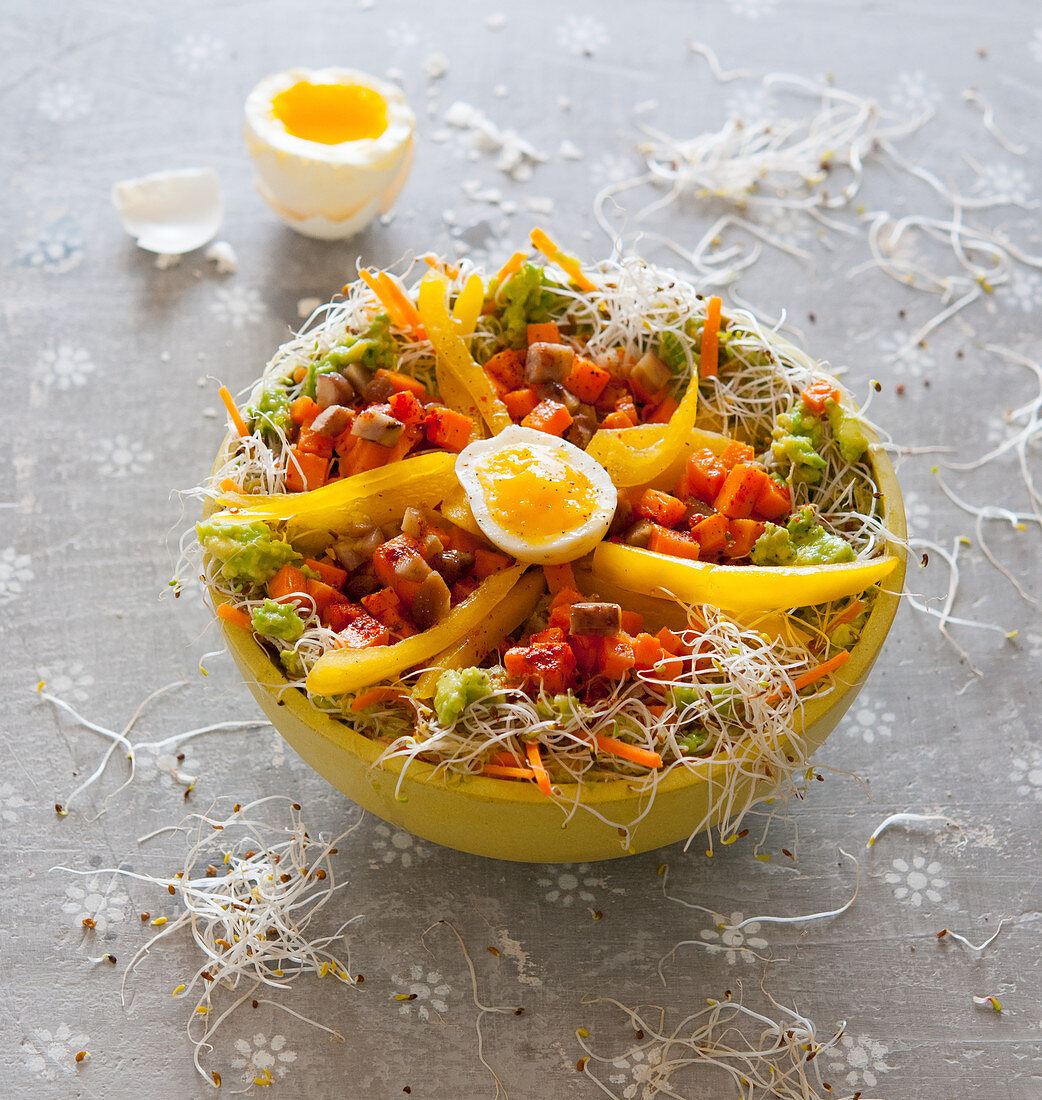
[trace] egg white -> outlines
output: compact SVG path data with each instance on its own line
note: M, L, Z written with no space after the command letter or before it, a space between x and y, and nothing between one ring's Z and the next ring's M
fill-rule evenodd
M590 552L603 538L613 518L618 500L618 493L606 470L586 453L568 442L530 428L513 425L493 438L472 442L458 456L455 467L456 474L466 494L476 522L487 538L498 548L520 561L549 565L572 561ZM508 530L490 502L481 478L495 456L506 449L521 449L535 456L547 456L566 467L561 479L552 481L555 489L568 496L568 488L575 490L575 478L567 475L569 470L583 474L593 486L592 499L583 499L576 491L570 495L584 504L592 504L592 514L579 525L565 529L547 539L530 539L514 530ZM524 526L524 517L515 514L510 517L512 527Z
M251 92L245 104L245 140L258 174L257 187L263 198L286 223L305 235L326 239L344 238L358 232L374 217L387 211L403 186L411 166L415 118L399 88L361 72L344 68L311 69L295 68L266 77ZM298 83L360 85L375 90L386 102L387 128L380 136L328 145L291 135L274 114L273 99Z

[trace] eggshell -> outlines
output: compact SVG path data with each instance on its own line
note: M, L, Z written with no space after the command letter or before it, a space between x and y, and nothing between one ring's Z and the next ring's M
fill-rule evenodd
M372 219L390 208L405 182L412 164L415 118L399 88L359 71L343 68L311 69L295 68L266 77L251 92L245 104L245 140L258 174L257 187L263 198L288 226L307 236L325 239L342 239L360 232ZM290 135L273 113L273 98L300 82L356 84L373 89L386 101L388 127L378 138L347 141L331 146Z
M219 229L223 213L216 174L210 169L185 169L161 172L116 183L112 190L112 199L126 231L135 237L140 248L162 255L175 256L197 249L212 239Z

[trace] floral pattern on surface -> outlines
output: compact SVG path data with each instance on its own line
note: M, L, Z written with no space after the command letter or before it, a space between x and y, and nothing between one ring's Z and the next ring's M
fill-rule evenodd
M884 876L884 881L893 887L894 898L916 907L920 907L925 899L938 904L941 900L941 890L948 885L947 881L939 876L943 866L937 861L928 861L924 856L916 856L910 862L902 858L895 858L891 865L893 869Z
M217 287L210 303L211 312L220 320L229 324L237 330L256 323L263 319L268 310L258 290L252 287L235 285Z
M768 940L756 935L761 929L759 922L753 922L740 929L734 928L745 919L742 912L733 912L723 928L703 929L700 933L700 937L705 944L708 951L713 954L724 954L728 965L733 965L740 960L746 963L751 963L757 960L757 952L761 952L768 947Z
M187 34L176 41L172 49L172 55L175 62L180 68L191 74L199 73L205 70L215 68L228 59L229 52L226 43L221 39L209 33Z
M42 689L66 702L85 702L89 696L86 689L94 685L94 677L85 670L85 666L80 661L67 664L51 666L38 666L37 671L38 681L44 685Z
M123 478L144 473L153 460L153 455L140 442L131 440L121 434L109 439L102 439L97 442L96 460L100 471L104 476L115 478Z
M859 736L867 744L872 744L878 739L891 738L897 715L881 706L861 696L845 718L854 736Z
M149 744L135 745L135 775L145 783L156 782L166 790L182 792L187 787L191 785L196 776L198 766L187 751L159 749Z
M47 385L63 390L85 385L89 377L96 369L90 354L86 349L65 343L59 343L40 352L37 365L37 377Z
M830 1051L829 1069L834 1073L841 1074L845 1084L855 1088L860 1085L870 1088L876 1087L879 1074L888 1072L891 1067L886 1064L885 1058L888 1053L887 1047L865 1035L855 1037L845 1033L837 1046Z
M404 1016L410 1016L414 1013L420 1021L429 1021L432 1011L441 1015L448 1011L448 998L451 993L451 986L443 981L441 973L437 970L425 971L421 966L410 966L407 977L392 975L392 983L400 988L395 997L402 998L399 1002L399 1013Z
M577 901L592 903L597 899L591 889L604 885L602 880L590 875L591 865L587 863L580 864L550 865L544 869L549 873L538 878L536 882L539 887L545 889L544 901L570 908Z
M897 77L889 95L890 102L897 110L912 115L917 115L934 109L939 106L943 98L942 93L922 71L900 73Z
M33 580L33 572L29 556L25 554L19 554L12 548L8 547L0 552L0 604L23 594L25 587Z
M875 351L883 361L892 364L895 373L905 378L920 379L937 364L935 359L928 347L921 343L908 346L909 334L901 332L893 332L879 337L875 344Z
M407 869L430 856L430 850L411 834L381 822L374 827L373 831L376 835L372 843L374 855L369 864L374 868L382 864L396 864Z
M1027 172L1023 168L1001 161L994 161L980 165L980 179L976 188L986 196L1000 196L1007 201L1026 202L1032 197L1033 187Z
M588 173L591 181L596 187L601 187L624 181L633 177L639 169L632 160L624 155L616 153L608 153L591 162Z
M70 1072L75 1066L75 1053L88 1047L90 1041L87 1035L73 1031L69 1025L62 1024L53 1030L38 1028L22 1041L20 1047L26 1067L32 1075L47 1081L54 1081L60 1071Z
M1001 287L999 291L1005 301L1027 313L1031 313L1042 306L1042 273L1032 270L1027 270L1017 267L1011 272L1009 283Z
M642 1090L654 1071L657 1063L655 1050L651 1052L652 1057L645 1059L645 1050L637 1048L622 1058L615 1059L610 1063L613 1071L609 1073L607 1079L610 1084L623 1087L620 1096L626 1100L632 1100L642 1094Z
M74 923L80 926L85 918L95 920L94 933L104 935L112 924L122 923L125 919L129 896L122 891L114 878L106 880L99 874L79 879L65 888L66 900L62 907L63 912L72 916Z
M242 1071L242 1080L247 1081L252 1080L256 1083L270 1084L274 1079L283 1077L289 1072L289 1066L297 1061L297 1052L287 1048L287 1038L281 1034L274 1034L270 1040L262 1033L256 1033L249 1039L242 1038L235 1040L234 1045L237 1055L231 1059L230 1063L233 1067Z
M76 268L83 260L84 246L82 232L71 218L65 217L47 226L33 237L23 241L18 250L19 262L24 266L41 270L51 274L64 274Z
M556 27L555 36L558 45L576 55L591 57L597 53L598 49L608 43L608 33L604 24L590 16L567 15Z
M37 109L39 113L52 122L60 123L74 121L90 114L93 106L93 98L90 92L80 85L64 82L57 82L46 87L41 91L37 100Z
M1042 803L1042 749L1032 747L1029 751L1013 759L1010 775L1010 780L1016 787L1017 793L1023 798L1029 797Z
M7 824L13 824L18 821L18 811L29 803L13 785L7 782L0 782L0 822Z

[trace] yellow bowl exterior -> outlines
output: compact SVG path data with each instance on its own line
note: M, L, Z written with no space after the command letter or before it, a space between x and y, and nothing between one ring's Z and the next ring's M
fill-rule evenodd
M562 785L562 805L547 800L534 785L490 778L446 776L427 763L413 761L403 773L401 761L375 764L384 747L312 707L302 691L290 687L263 647L247 632L222 622L229 650L261 708L290 745L314 769L356 803L392 824L423 838L471 854L518 862L563 863L604 860L650 850L687 838L710 814L713 792L719 790L724 763L702 761L697 770L675 769L659 783L652 806L631 831L627 846L619 830L646 810L646 800L624 779L588 785L581 792L576 785ZM805 705L800 733L807 755L820 747L853 702L879 654L898 607L906 565L904 548L894 543L889 549L901 559L879 595L849 661L836 673L837 693ZM874 441L872 451L878 488L882 491L888 528L901 541L906 537L904 506L892 465ZM755 781L749 778L736 794L735 804L744 805ZM772 783L761 779L755 795L769 798ZM584 806L614 823L607 825Z

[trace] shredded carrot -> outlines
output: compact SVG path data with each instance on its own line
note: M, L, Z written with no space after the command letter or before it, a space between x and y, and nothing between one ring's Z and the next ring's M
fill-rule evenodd
M428 254L423 257L425 263L431 268L435 270L441 269L449 278L454 279L458 276L459 272L458 267L447 264L432 254Z
M573 283L581 290L585 292L590 292L596 289L595 285L584 275L578 262L573 258L563 253L559 247L542 229L537 227L531 231L530 237L532 244L550 260L558 264L568 275Z
M239 627L249 632L253 632L253 626L251 618L245 611L234 607L230 604L225 603L220 605L216 609L216 613L218 617L228 623Z
M503 767L523 767L522 762L519 756L512 751L499 750L491 752L488 763Z
M222 386L218 389L218 393L228 412L230 418L237 431L240 436L246 436L250 434L245 422L240 414L230 393L226 387Z
M375 687L356 696L351 705L351 710L357 713L362 711L374 704L400 698L402 693L396 689L388 687Z
M548 798L552 797L549 775L542 762L539 746L537 742L529 742L526 746L526 755L539 787L543 794Z
M828 660L802 674L793 681L792 690L799 691L820 679L830 674L843 665L850 657L850 652L845 650L838 653ZM773 692L766 700L769 705L778 702L786 692Z
M660 768L662 764L662 759L660 754L630 744L615 738L604 735L595 735L594 739L597 749L602 752L619 757L649 768Z
M844 610L836 614L825 627L823 633L829 634L838 627L851 621L857 617L865 607L864 601L860 599L855 599Z
M239 493L239 488L235 481L230 478L224 478L219 484L219 489L224 493Z
M495 277L496 287L501 287L505 281L518 271L527 258L527 253L518 251L514 253L498 272Z
M506 779L531 779L536 778L536 773L533 769L487 763L482 766L481 774L492 777Z
M417 308L409 298L401 284L387 272L380 272L377 277L381 285L398 306L399 311L405 322L405 327L413 330L415 334L421 338L425 338L425 329Z
M700 364L699 375L704 378L718 375L719 328L721 317L721 298L713 296L708 300L707 309L707 314L702 334L700 353Z

